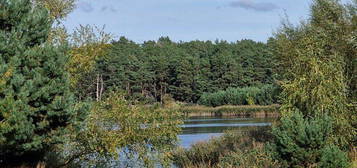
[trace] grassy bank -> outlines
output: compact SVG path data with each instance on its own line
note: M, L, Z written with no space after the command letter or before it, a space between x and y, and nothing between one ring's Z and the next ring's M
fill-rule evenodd
M175 165L179 167L186 168L211 168L209 167L217 168L242 167L246 168L255 167L263 167L261 168L270 167L279 167L278 163L269 157L265 150L265 143L271 139L270 128L268 127L264 127L262 128L256 128L246 131L231 131L218 138L214 138L206 142L202 142L195 144L189 149L184 149L180 148L173 153L173 160Z
M337 152L333 150L325 150L327 149L332 149L329 147L322 149L317 146L304 150L300 150L305 147L305 144L297 145L295 147L300 149L297 154L290 155L291 151L285 146L280 146L279 151L287 152L286 157L282 157L276 153L277 151L275 147L277 134L272 131L270 127L256 127L251 129L245 130L240 129L227 131L223 136L213 138L208 141L204 141L197 143L186 149L182 148L179 148L172 153L171 158L174 164L175 165L180 168L274 168L297 167L332 168L342 167L347 168L356 168L356 151L350 151L347 159L347 153L341 151ZM289 158L295 158L296 155L298 158L290 161ZM316 159L313 163L311 159Z
M259 118L270 117L278 117L279 115L279 105L258 106L258 105L237 106L227 105L228 106L211 107L196 105L194 106L183 106L179 108L180 112L185 113L183 114L187 117L208 116L229 116L250 117Z

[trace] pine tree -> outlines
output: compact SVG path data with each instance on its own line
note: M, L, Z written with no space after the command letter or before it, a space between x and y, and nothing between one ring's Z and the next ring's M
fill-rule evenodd
M66 46L52 46L46 42L53 22L50 18L49 13L46 9L32 4L30 0L1 0L0 3L0 165L8 165L12 166L21 165L27 165L31 166L43 161L45 153L51 150L53 145L61 143L67 127L73 119L74 112L72 107L73 101L69 88L68 76L65 70L65 64L67 60L66 50Z

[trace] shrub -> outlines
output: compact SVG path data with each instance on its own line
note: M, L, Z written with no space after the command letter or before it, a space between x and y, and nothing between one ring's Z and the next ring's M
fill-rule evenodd
M264 85L260 88L260 92L257 94L255 99L256 99L257 104L262 105L268 105L273 104L278 102L278 97L280 93L280 88L276 86L270 85Z
M112 163L122 164L121 158L126 158L125 163L132 160L149 167L153 164L157 164L164 165L169 164L167 153L173 148L177 140L177 135L181 130L180 126L181 122L179 113L174 110L153 107L132 105L129 101L127 101L121 93L111 91L105 99L99 102L92 102L89 113L80 124L71 129L72 133L68 135L68 139L67 143L61 145L57 145L57 152L49 156L51 163L50 167L66 167L72 164L79 164L83 167L93 167L89 165L96 165L104 163L113 167ZM113 166L116 167L128 167L126 166Z
M240 132L231 131L226 133L220 137L214 138L206 142L202 142L195 144L189 149L184 149L180 148L173 153L173 160L176 166L181 167L237 167L238 165L241 167L265 167L262 165L275 165L273 167L279 167L277 165L265 151L264 144L270 136L269 127L265 127L261 128L253 129L246 131L238 131Z
M222 168L237 168L235 167L244 168L273 168L278 168L280 167L279 163L273 160L269 154L265 151L264 146L260 145L262 146L257 146L253 149L248 151L243 151L239 150L235 152L230 153L223 157L221 157L220 161L217 167Z
M277 86L271 85L264 85L260 87L254 87L234 88L230 88L224 91L220 91L213 93L206 93L202 94L200 100L199 98L198 104L203 105L217 107L215 106L230 105L270 105L278 102L278 96L280 92L279 88Z
M274 158L278 160L287 167L316 167L319 165L340 165L336 167L344 166L348 162L344 158L345 154L336 147L329 146L329 138L332 133L332 120L327 116L305 119L300 112L295 112L290 116L286 116L281 119L280 125L274 127L272 132L274 141L271 148Z
M336 146L334 145L329 145L322 150L321 155L321 160L319 164L319 167L324 168L346 168L350 166L349 161L347 155Z

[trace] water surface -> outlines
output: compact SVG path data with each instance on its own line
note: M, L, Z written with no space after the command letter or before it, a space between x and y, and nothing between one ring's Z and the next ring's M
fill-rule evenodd
M226 118L222 117L194 117L185 120L183 125L181 125L182 129L182 133L179 136L180 142L180 146L188 149L191 145L200 141L206 141L213 137L221 136L225 131L232 129L239 129L237 128L243 129L262 126L270 126L274 119L268 118L240 118L230 117Z

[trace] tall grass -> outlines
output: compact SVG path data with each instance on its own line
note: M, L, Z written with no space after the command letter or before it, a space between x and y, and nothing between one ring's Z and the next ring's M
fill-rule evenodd
M230 88L224 91L220 91L213 93L204 93L201 97L198 102L198 104L202 105L215 107L225 105L270 105L278 102L278 98L280 91L278 87L273 85L264 85L260 87L254 87L234 88Z
M184 115L189 117L192 116L229 116L250 117L255 117L259 118L266 117L278 117L279 113L279 105L273 104L275 105L261 106L257 105L243 106L238 106L228 105L217 107L197 106L199 105L193 106L184 106L179 108L179 109Z
M212 167L260 167L279 167L277 163L273 161L269 155L265 152L264 145L267 142L271 139L271 135L269 132L269 128L255 128L251 130L241 132L233 131L225 133L223 136L216 138L210 140L206 142L202 142L195 144L189 149L180 149L173 153L173 160L175 165L179 167L199 167L197 168L203 167L207 168Z

